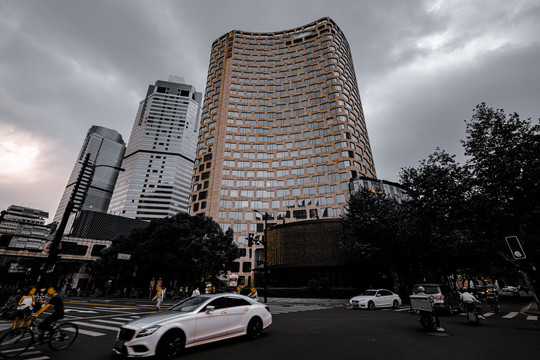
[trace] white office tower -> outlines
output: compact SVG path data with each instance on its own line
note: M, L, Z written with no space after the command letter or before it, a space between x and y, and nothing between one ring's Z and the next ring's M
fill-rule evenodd
M122 165L125 171L121 173L116 184L108 213L143 220L149 220L173 216L179 212L186 212L190 191L190 187L194 164L201 110L202 95L192 86L184 83L183 78L170 76L168 81L157 80L155 85L149 85L145 99L140 103Z
M108 209L112 194L120 170L120 166L126 147L121 135L115 130L99 126L92 126L88 132L78 157L71 174L53 221L60 223L77 182L79 178L79 185L77 193L74 197L74 206L72 213L82 210L91 210L105 213ZM80 173L83 167L83 163L88 154L88 163L85 171L81 176Z

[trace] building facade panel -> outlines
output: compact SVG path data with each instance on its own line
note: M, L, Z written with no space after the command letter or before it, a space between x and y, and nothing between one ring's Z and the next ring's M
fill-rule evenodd
M184 83L183 79L171 76L168 81L159 81L149 86L146 97L139 106L122 166L126 170L119 176L109 208L109 213L141 220L149 220L171 216L187 211L191 179L194 164L202 98L202 94L197 92L193 86Z
M121 136L117 131L99 126L92 126L88 132L67 184L54 218L54 221L60 223L80 173L84 159L89 154L89 163L85 173L85 179L89 181L85 186L81 186L78 191L77 198L73 212L85 209L104 212L107 211L118 175L123 156L126 149L125 144Z
M348 197L348 180L359 175L375 177L375 169L349 46L343 33L331 19L325 18L291 30L269 33L256 33L232 31L217 39L212 46L189 207L190 213L211 216L225 229L231 227L240 246L246 247L248 233L264 234L262 214L269 214L269 221L292 221L340 217ZM247 254L241 261L254 261Z

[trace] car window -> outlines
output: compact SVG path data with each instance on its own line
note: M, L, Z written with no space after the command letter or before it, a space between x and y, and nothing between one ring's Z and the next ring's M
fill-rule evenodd
M440 285L440 289L441 293L445 294L450 293L450 288L448 286L444 285Z
M224 297L220 297L210 302L207 306L213 306L216 308L214 309L219 309L226 308L227 306L227 299Z
M381 296L388 296L393 294L390 291L386 290L381 290L380 292L379 290L379 294L381 294Z
M173 311L184 312L190 312L195 310L201 305L209 299L209 297L208 296L200 295L201 296L196 296L188 298L170 308L169 310Z
M252 304L247 301L247 300L239 298L233 297L228 297L227 300L227 307L248 306Z
M373 290L369 290L365 291L360 295L365 296L375 296L377 293L377 291Z
M423 286L425 294L438 294L440 293L439 286L435 285L416 285L413 289L413 294L417 294L418 292L418 288L419 286Z

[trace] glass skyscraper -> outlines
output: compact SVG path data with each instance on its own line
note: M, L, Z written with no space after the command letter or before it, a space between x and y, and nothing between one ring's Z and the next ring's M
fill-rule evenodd
M330 18L324 18L294 29L268 33L232 31L215 40L212 46L189 208L191 214L202 214L213 217L223 229L232 228L243 255L235 267L240 276L249 275L253 268L261 264L261 246L248 247L248 234L253 233L256 239L264 234L263 214L267 214L268 226L273 223L339 217L349 197L349 179L359 176L376 177L373 159L349 45L343 33Z
M140 103L122 165L125 170L119 176L109 208L109 213L141 220L150 220L174 215L180 212L187 212L190 186L194 163L201 109L202 95L191 85L185 84L183 78L170 76L168 81L159 80L153 85L149 85L145 99Z
M91 210L103 212L107 212L113 191L118 175L126 147L121 135L117 131L99 126L92 126L88 132L74 167L54 218L54 221L60 222L80 173L83 162L87 154L90 154L88 166L83 177L84 181L79 188L73 212L81 210Z

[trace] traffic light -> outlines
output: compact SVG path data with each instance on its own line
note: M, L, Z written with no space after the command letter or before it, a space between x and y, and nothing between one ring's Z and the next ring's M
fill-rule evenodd
M248 236L248 245L249 247L253 246L254 242L254 235L253 233L249 233Z
M505 238L508 245L513 258L517 260L526 258L526 256L523 249L521 244L517 236L510 236Z

